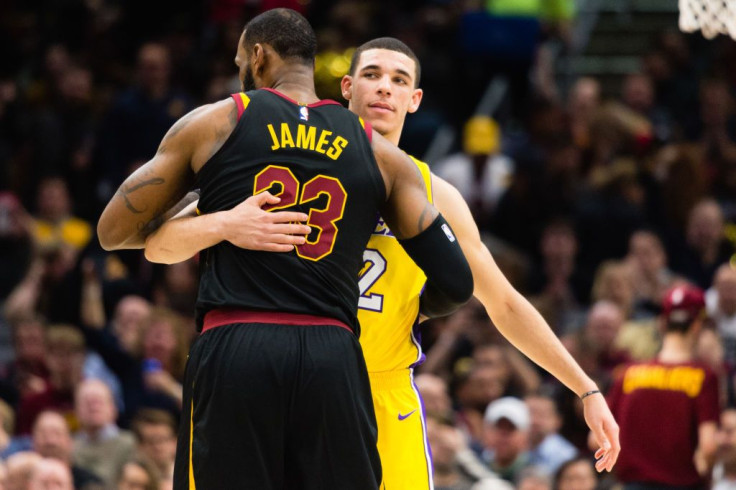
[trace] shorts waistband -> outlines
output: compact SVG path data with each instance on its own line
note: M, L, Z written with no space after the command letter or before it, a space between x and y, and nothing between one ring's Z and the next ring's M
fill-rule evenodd
M369 372L369 378L372 389L377 390L387 390L412 387L412 370L407 368L398 370L375 372Z
M299 314L284 312L256 311L246 310L234 308L219 308L207 312L204 317L202 333L217 327L230 324L243 323L257 323L291 325L329 325L343 328L353 333L353 329L346 324L333 318L304 314Z

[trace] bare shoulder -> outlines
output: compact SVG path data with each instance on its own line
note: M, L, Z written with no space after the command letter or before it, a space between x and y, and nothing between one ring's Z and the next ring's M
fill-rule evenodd
M462 202L463 198L459 191L451 184L442 178L433 173L432 172L431 178L433 194L436 201L438 197L444 201L451 202L457 202L458 198Z
M201 106L188 113L178 120L170 129L164 138L158 150L158 154L164 153L174 148L185 146L190 148L192 170L196 172L214 155L231 134L237 123L237 106L232 99L228 98L217 102Z
M479 239L479 232L467 203L459 191L450 183L434 174L431 175L432 182L433 200L434 204L460 236L465 238L466 241L470 239Z

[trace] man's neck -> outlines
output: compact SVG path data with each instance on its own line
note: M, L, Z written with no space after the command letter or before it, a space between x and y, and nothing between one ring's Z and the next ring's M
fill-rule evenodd
M308 104L316 102L320 100L317 96L314 86L314 75L313 70L305 66L304 65L285 65L281 68L277 70L273 77L270 87L276 90L301 104Z
M688 336L677 333L668 333L664 336L661 350L657 357L660 362L671 363L677 363L688 362L692 360L692 344Z
M396 131L391 133L381 134L386 139L393 144L398 147L401 135L401 130Z

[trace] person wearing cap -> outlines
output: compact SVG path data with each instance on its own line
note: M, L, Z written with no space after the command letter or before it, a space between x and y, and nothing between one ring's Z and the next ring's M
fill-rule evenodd
M714 372L693 358L693 347L703 322L705 304L703 291L691 285L678 285L667 291L663 300L661 324L664 332L661 350L653 361L631 364L620 369L607 396L609 405L621 428L621 451L615 474L626 490L640 490L664 488L702 488L712 465L716 448L716 433L719 414L718 382Z
M491 469L502 478L510 482L515 482L520 472L529 465L528 443L531 420L528 408L524 401L514 397L502 397L489 404L484 415L484 444L487 450L485 455Z

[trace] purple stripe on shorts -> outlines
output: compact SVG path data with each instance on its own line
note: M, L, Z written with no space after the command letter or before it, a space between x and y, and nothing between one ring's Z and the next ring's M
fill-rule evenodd
M434 490L433 477L433 466L432 451L428 439L426 427L426 413L424 401L419 390L414 381L414 373L412 368L411 375L411 381L412 387L420 402L422 423L423 438L426 449L425 454L428 458L429 465L428 472L429 490Z

